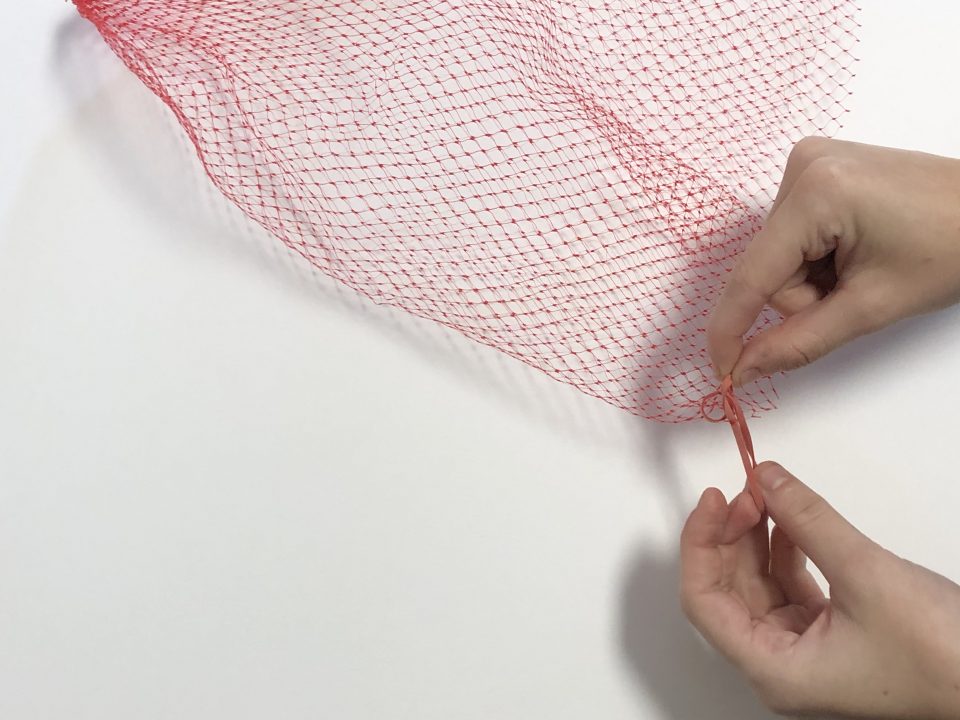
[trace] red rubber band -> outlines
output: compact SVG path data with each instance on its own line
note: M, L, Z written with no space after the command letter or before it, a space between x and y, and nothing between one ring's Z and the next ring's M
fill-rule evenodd
M702 417L711 422L728 422L734 434L746 475L746 487L751 494L758 508L763 512L765 507L762 494L753 479L753 471L757 465L752 439L743 411L734 393L731 376L727 376L723 380L719 388L705 396L701 401L700 407ZM723 414L718 415L713 408L719 409Z

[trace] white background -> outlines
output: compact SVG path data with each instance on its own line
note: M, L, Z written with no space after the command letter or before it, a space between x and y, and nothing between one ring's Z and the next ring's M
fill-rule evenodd
M169 118L134 80L116 67L69 4L12 3L0 28L3 103L0 126L0 715L7 720L50 718L412 718L748 720L768 717L736 676L688 630L675 601L677 540L681 522L703 487L714 483L732 494L743 482L737 450L723 425L661 426L630 417L456 336L353 298L310 275L250 231L184 169L190 162ZM904 556L960 578L956 536L960 315L952 312L905 323L780 381L781 407L751 425L760 456L778 460L819 489L865 531ZM959 4L864 2L858 72L842 137L960 156Z

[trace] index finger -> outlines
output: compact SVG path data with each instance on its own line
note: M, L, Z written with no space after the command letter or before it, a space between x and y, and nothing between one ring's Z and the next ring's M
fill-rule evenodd
M707 332L708 351L719 376L723 377L731 373L741 353L744 335L749 331L768 302L802 266L811 225L797 206L796 200L788 195L771 216L766 225L746 248L732 272L709 322Z
M710 489L705 491L684 527L681 537L681 598L686 615L703 637L722 653L737 664L742 663L748 654L752 623L747 607L728 592L724 585L724 561L720 548L731 511L719 490Z

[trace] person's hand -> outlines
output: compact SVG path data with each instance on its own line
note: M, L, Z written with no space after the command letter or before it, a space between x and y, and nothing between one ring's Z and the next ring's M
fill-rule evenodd
M681 538L683 608L700 633L744 673L762 699L774 711L787 714L823 714L842 717L915 719L960 718L960 587L937 574L895 556L861 534L819 496L778 465L763 462L753 474L775 526L768 543L767 523L746 491L728 505L719 489L707 489L686 524ZM830 583L830 597L826 598L805 564L808 555Z
M797 144L790 155L774 206L763 228L744 251L730 278L708 325L708 349L719 378L731 374L738 387L762 376L803 366L848 341L906 317L947 306L960 300L960 160L821 138L808 138ZM743 339L767 304L786 316L784 322L753 337L744 345Z

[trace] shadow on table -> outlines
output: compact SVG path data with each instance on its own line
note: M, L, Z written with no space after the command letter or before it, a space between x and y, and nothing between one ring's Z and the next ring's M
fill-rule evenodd
M686 620L678 603L679 571L677 557L659 555L647 548L638 548L628 562L620 595L620 635L621 651L643 697L654 699L665 717L674 720L769 720L776 717L761 705L743 679L726 661L702 641Z
M632 550L620 577L618 619L619 651L641 698L654 700L665 718L672 720L767 720L776 717L761 705L743 679L724 659L704 642L686 620L679 603L679 550L675 543L664 549L647 543ZM681 527L691 509L682 489L684 485L676 455L680 447L697 447L691 435L698 430L690 425L652 426L638 452L650 465L662 498L661 508L667 513L678 540ZM731 469L736 473L739 460L731 450ZM718 483L705 479L704 485ZM727 428L713 428L719 432Z

